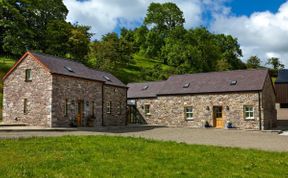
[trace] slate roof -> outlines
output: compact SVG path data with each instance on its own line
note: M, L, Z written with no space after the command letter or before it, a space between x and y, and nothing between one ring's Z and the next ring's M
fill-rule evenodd
M127 85L128 87L127 97L130 98L150 98L158 96L156 95L161 91L159 91L162 87L165 82L166 81L155 81L153 82L135 83L131 83Z
M49 72L53 74L57 74L74 77L98 81L102 82L106 84L122 87L127 87L126 85L121 82L121 81L111 74L103 71L100 71L92 69L78 62L77 62L67 59L54 56L36 52L28 52L25 54L29 54L33 56L39 61L47 68L48 68ZM13 70L16 66L15 66L11 69ZM24 59L23 56L20 60ZM71 71L67 70L71 68ZM4 79L8 76L6 76L2 79ZM18 65L18 62L15 64ZM10 71L9 70L8 75Z
M267 75L269 75L267 69L259 69L257 70L239 70L220 72L200 73L196 74L174 75L170 77L165 81L159 82L161 83L156 82L151 89L149 93L149 87L145 92L141 91L141 86L146 85L150 85L150 82L142 84L142 85L138 83L134 84L132 83L128 84L128 98L142 98L154 96L165 95L177 95L190 94L213 93L241 92L250 91L262 91ZM155 94L156 90L158 92Z
M288 69L283 69L278 71L278 76L275 82L276 84L279 83L277 84L284 83L288 83Z

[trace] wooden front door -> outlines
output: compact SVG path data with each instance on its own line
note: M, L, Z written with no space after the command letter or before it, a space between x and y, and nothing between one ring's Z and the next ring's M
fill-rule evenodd
M78 107L77 118L77 126L80 127L82 126L83 110L84 110L84 101L82 100L78 100L78 105L77 109Z
M213 126L217 128L222 128L224 127L224 123L222 115L222 106L214 106L213 109Z

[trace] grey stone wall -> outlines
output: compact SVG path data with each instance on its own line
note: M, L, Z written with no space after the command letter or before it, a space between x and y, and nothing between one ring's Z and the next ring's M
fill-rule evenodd
M103 92L104 92L103 111L103 125L106 126L126 125L127 117L127 103L126 105L127 99L127 89L125 88L121 88L109 85L104 85ZM107 114L107 106L110 101L111 103L111 112Z
M213 106L223 106L223 115L224 123L231 121L233 125L239 128L246 129L259 129L259 97L257 92L253 92L249 93L245 93L209 94L196 95L174 96L159 96L158 98L150 99L137 99L137 108L148 124L159 125L175 126L196 127L203 127L205 120L209 122L212 127L213 125ZM252 105L254 108L254 120L246 120L244 117L244 105ZM189 121L185 119L184 108L186 106L193 106L193 120ZM150 107L150 115L144 115L144 105L149 103Z
M262 93L262 98L263 98L262 102L263 116L263 124L262 124L264 129L270 129L277 126L277 111L275 107L276 103L276 97L271 80L269 76L267 76L266 79Z
M50 73L39 63L34 59L28 55L8 77L4 82L3 95L4 93L3 102L3 123L24 123L29 125L36 126L51 127L51 111L52 81L52 77ZM31 69L32 73L32 82L25 82L25 69ZM24 114L24 99L27 99L28 108L27 114Z
M71 122L76 123L76 119L78 111L78 102L83 101L84 107L84 111L82 117L83 117L81 126L85 127L88 126L98 126L102 125L102 89L103 83L95 81L87 80L65 76L53 74L53 92L52 99L53 103L52 108L52 117L53 127L69 127ZM68 102L68 112L65 116L65 111L66 99ZM94 118L92 111L93 108L92 105L94 102Z

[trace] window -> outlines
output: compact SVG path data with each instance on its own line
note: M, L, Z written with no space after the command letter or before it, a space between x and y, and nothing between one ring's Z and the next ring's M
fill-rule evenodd
M27 82L31 82L32 80L32 78L31 69L26 69L25 72L25 81Z
M249 119L247 120L251 119L254 119L254 110L253 106L244 106L244 115L245 119Z
M95 115L95 110L94 112L95 108L95 103L96 102L92 101L91 108L91 114L93 118Z
M118 109L118 114L121 115L121 109L122 111L121 102L119 102Z
M68 99L65 99L64 112L64 116L68 116Z
M27 114L28 112L28 100L26 99L24 99L24 106L23 110L24 114Z
M144 107L145 116L146 115L150 115L150 105L146 104Z
M280 108L288 108L288 103L280 103Z
M111 113L111 102L110 100L107 104L107 113Z
M185 107L185 119L188 120L193 120L193 109L190 105L189 107Z

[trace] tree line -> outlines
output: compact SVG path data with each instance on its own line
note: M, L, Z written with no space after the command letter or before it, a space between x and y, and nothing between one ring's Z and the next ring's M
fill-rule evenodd
M151 3L147 10L147 13L141 26L132 30L122 28L118 35L114 32L104 35L101 40L90 41L93 34L89 32L90 27L77 24L72 24L65 21L68 13L67 9L61 0L2 0L0 3L0 50L1 54L5 54L18 56L22 54L27 50L34 50L79 61L93 68L103 70L109 71L115 74L119 69L135 62L134 56L135 54L160 62L151 69L143 69L143 75L147 76L146 80L152 80L163 79L172 74L178 74L202 72L230 70L252 68L261 68L263 64L257 56L253 56L248 59L247 63L241 62L242 52L240 46L236 38L229 35L211 33L206 28L202 27L191 29L184 29L185 20L182 11L173 3ZM280 62L278 58L270 58L267 63L272 66L275 71L285 67ZM164 70L161 64L171 66L170 70Z

